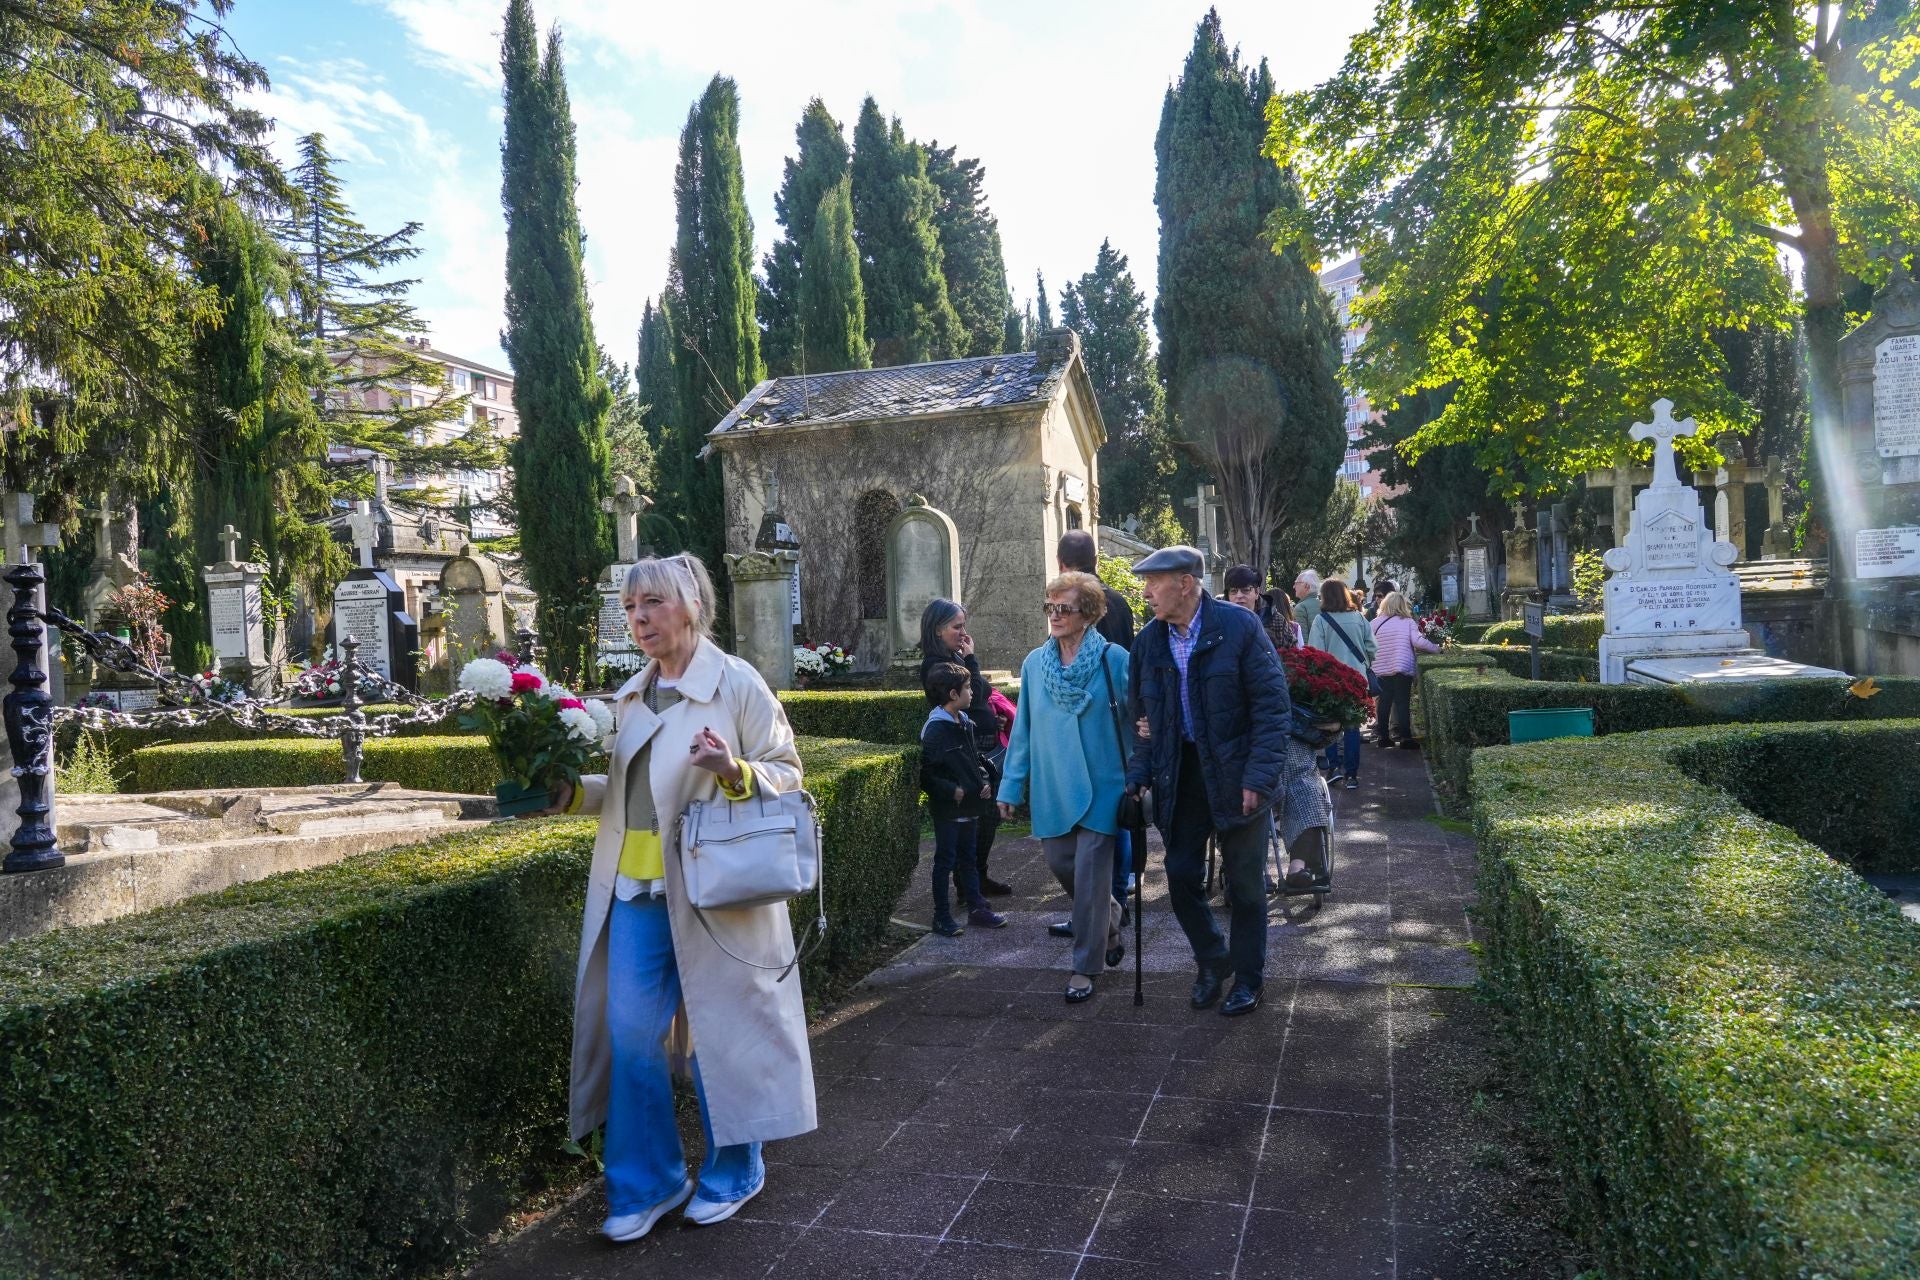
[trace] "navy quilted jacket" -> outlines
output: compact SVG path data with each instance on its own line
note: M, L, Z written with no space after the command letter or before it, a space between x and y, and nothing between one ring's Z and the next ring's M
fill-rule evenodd
M1277 795L1292 715L1285 674L1256 614L1202 593L1201 633L1190 658L1188 682L1194 722L1194 737L1215 827L1223 829L1249 820L1242 812L1241 789L1252 789L1270 804ZM1157 823L1165 833L1177 787L1183 735L1179 672L1170 650L1168 625L1155 618L1140 633L1132 649L1131 681L1135 714L1149 720L1150 738L1135 749L1128 770L1128 786L1153 788Z

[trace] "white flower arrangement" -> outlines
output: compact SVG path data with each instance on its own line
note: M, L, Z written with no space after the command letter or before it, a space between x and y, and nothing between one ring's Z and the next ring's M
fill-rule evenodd
M796 674L809 677L824 676L827 672L827 664L824 658L813 649L805 646L796 646L794 650L794 667Z
M586 709L593 721L596 733L604 750L611 750L615 729L615 718L608 704L600 699L586 702Z
M478 697L486 699L502 699L511 696L513 672L503 663L495 659L481 658L470 662L462 669L459 679L460 688L472 692Z
M567 707L559 710L557 717L560 723L567 731L571 737L583 742L597 742L602 735L599 734L593 717L586 709Z

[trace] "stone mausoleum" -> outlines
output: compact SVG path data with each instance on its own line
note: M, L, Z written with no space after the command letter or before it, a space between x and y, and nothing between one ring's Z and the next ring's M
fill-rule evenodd
M1041 334L1036 351L885 368L769 379L756 386L708 435L723 462L728 551L748 552L769 509L783 514L799 544L800 633L812 642L831 641L872 654L885 646L887 597L886 537L889 524L915 493L953 519L958 535L961 595L984 667L1013 669L1047 633L1040 605L1058 537L1067 529L1095 529L1098 506L1097 451L1106 435L1075 332L1058 328Z

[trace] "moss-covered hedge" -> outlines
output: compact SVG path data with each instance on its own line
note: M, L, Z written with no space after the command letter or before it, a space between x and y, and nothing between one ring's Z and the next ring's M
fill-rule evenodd
M28 938L0 948L0 1276L355 1277L404 1273L444 1263L454 1248L490 1228L563 1137L579 920L594 828L588 820L507 824L268 879L111 923ZM813 739L802 744L808 784L822 805L831 932L801 978L814 983L880 935L914 864L918 835L914 749ZM796 925L813 917L812 900L795 903Z
M1516 678L1492 664L1477 667L1472 657L1448 655L1421 662L1420 699L1426 750L1443 809L1460 817L1467 809L1470 756L1481 747L1508 743L1507 713L1515 709L1582 706L1595 708L1598 735L1718 723L1881 719L1920 716L1920 678L1889 678L1879 682L1880 692L1868 700L1850 696L1846 680L1782 680L1703 688L1532 681Z
M929 709L923 692L916 690L807 690L779 692L778 696L797 735L848 738L869 742L916 744Z
M1597 654L1598 641L1604 630L1604 614L1587 614L1583 615L1549 615L1543 618L1543 647ZM1496 622L1489 625L1480 638L1480 643L1494 645L1507 642L1524 647L1528 642L1523 621L1516 619Z
M1513 1016L1523 1063L1571 1186L1572 1211L1610 1276L1699 1280L1920 1276L1920 934L1887 899L1803 840L1747 810L1733 794L1688 776L1689 767L1726 779L1767 777L1787 757L1804 762L1803 787L1838 779L1827 761L1891 756L1910 774L1920 763L1920 723L1731 726L1535 744L1480 752L1473 764L1485 984Z

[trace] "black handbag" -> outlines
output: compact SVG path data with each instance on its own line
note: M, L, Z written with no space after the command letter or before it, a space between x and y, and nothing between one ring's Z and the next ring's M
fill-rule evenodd
M1153 823L1153 806L1151 789L1143 788L1138 791L1123 790L1118 811L1118 824L1122 829L1140 830ZM1101 664L1123 769L1130 755L1127 747L1128 737L1124 730L1124 717L1118 705L1112 682L1110 669L1103 657Z
M1381 697L1382 689L1376 676L1362 651L1340 626L1329 620L1329 628L1341 639L1348 649L1361 664L1366 677L1368 694L1371 699Z

